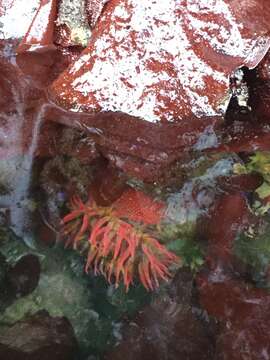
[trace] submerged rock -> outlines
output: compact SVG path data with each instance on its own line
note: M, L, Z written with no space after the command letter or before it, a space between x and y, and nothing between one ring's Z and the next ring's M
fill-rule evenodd
M237 235L242 231L248 229L252 222L252 214L248 206L247 200L241 193L236 193L232 194L225 194L218 199L210 215L210 220L208 220L208 227L205 223L206 230L204 235L208 238L208 257L213 267L219 262L228 267L233 256L234 241Z
M262 289L257 289L241 280L233 278L217 270L205 274L201 274L197 279L197 283L199 287L200 301L203 307L207 310L208 314L217 318L221 324L221 328L220 333L217 337L216 351L215 360L229 360L233 359L244 360L249 360L268 359L270 355L270 348L268 335L270 330L269 321L270 293Z
M74 329L75 334L79 342L81 347L90 347L92 339L88 335L89 329L96 328L99 320L99 315L92 309L91 292L87 288L87 281L82 275L84 274L79 262L72 264L72 258L67 259L63 252L59 250L53 249L47 251L37 252L41 262L42 271L38 285L34 291L29 295L19 299L9 306L1 316L3 322L13 323L21 319L27 314L32 314L43 309L49 312L50 316L63 316L69 319ZM19 253L29 252L28 248L23 246L20 251L15 244L8 244L1 250L6 254L9 261L14 257L13 252L17 250L17 257ZM72 267L77 267L78 275L80 272L80 278Z
M251 317L247 319L243 319L241 324L231 327L232 328L224 327L224 328L217 340L215 360L248 360L269 359L270 353L269 339L268 335L270 331L270 320L269 313L265 313L263 318Z
M5 307L5 303L8 296L8 293L6 283L6 277L8 266L8 265L5 258L1 253L0 255L0 311Z
M39 311L33 315L25 318L8 327L8 326L0 328L0 358L7 360L46 360L50 359L59 360L73 360L77 349L77 345L73 330L67 319L62 317L52 317L45 311Z
M20 251L22 250L17 251L14 249L11 262L9 253L4 252L3 249L6 243L12 243L15 239L14 234L3 226L0 227L0 239L3 241L0 241L0 308L2 312L13 303L20 298L32 293L38 284L40 275L40 265L38 257L33 254L26 254ZM21 248L25 249L24 244ZM17 256L19 252L20 256Z
M7 281L9 285L11 291L15 296L17 298L28 295L28 294L32 293L37 286L39 281L41 268L40 267L40 263L38 257L34 255L30 254L24 256L12 267L8 270L7 275Z
M122 328L123 339L109 352L104 357L104 359L116 360L121 359L135 360L139 359L144 360L151 358L158 360L190 359L191 360L210 360L213 356L213 347L210 334L206 328L204 323L193 314L191 306L192 290L192 275L183 268L178 274L168 289L167 293L160 293L155 300L141 311Z
M208 240L207 268L202 271L197 275L196 280L200 304L207 311L208 315L219 321L220 330L217 334L215 360L227 360L231 359L246 360L268 359L270 355L269 338L264 335L269 333L269 323L270 293L264 289L256 288L253 283L247 282L249 274L244 271L245 269L239 260L235 258L235 240L240 233L248 230L252 233L260 221L251 211L244 193L232 189L229 194L224 194L219 198L210 214L209 220L205 227L204 235ZM251 235L247 240L256 249L256 239Z
M0 317L0 323L13 324L30 315L34 315L37 311L45 310L53 317L66 317L72 326L79 345L80 351L83 355L101 353L114 342L118 335L119 322L124 313L134 313L140 307L148 301L147 294L140 286L130 290L130 294L126 294L124 288L115 289L109 287L99 278L94 279L84 273L84 265L79 256L73 252L56 247L49 249L37 248L36 250L30 249L21 241L15 241L9 240L0 247L0 253L3 253L10 265L18 263L23 264L25 258L29 258L33 256L38 256L42 269L38 285L33 292L12 302L6 302ZM22 273L28 272L24 268Z

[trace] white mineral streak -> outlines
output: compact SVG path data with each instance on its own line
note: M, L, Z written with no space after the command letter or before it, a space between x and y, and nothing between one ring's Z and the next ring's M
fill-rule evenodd
M128 0L127 3L133 5L132 15L125 10L125 2L120 3L113 12L110 31L101 35L95 44L95 51L91 55L98 58L91 70L84 72L82 76L75 79L72 84L74 90L86 96L90 93L94 93L95 99L104 111L120 111L153 122L160 121L160 109L165 109L167 121L173 121L175 116L168 111L166 101L176 102L180 113L183 108L190 107L193 114L199 117L216 115L224 112L227 106L229 97L224 92L224 99L220 99L220 104L214 102L215 89L220 87L225 89L229 87L228 75L216 70L193 52L192 43L186 33L187 27L208 42L215 51L232 56L248 56L254 45L254 41L243 38L240 32L242 25L237 22L227 4L222 0L190 0L142 1ZM154 72L146 66L150 59L163 64L169 61L177 76L171 76L166 71ZM198 19L197 15L205 14L225 17L227 24L226 28L218 23L206 22ZM85 64L80 58L74 65L70 72L74 74ZM166 95L157 97L157 92L154 88L156 84L164 83L164 92L160 91L158 95ZM111 48L111 36L118 41L117 52ZM137 51L132 48L130 38L135 33ZM210 94L207 85L207 79L213 82L213 90ZM175 15L176 10L181 15ZM157 23L163 24L157 27Z
M44 26L47 26L49 15L50 15L52 0L51 0L41 7L37 15L33 24L33 26L31 26L31 30L28 35L26 39L26 42L31 42L32 39L36 39L40 41L42 40L42 37L44 33Z
M89 61L91 57L91 54L87 53L89 54L85 54L80 57L74 64L71 71L73 73L75 73L82 67L84 63Z
M80 45L86 46L89 40L91 35L91 31L87 21L85 6L86 0L61 0L60 3L58 16L56 24L59 25L66 25L70 29L71 33L71 41Z
M21 38L24 36L27 31L40 4L40 0L14 0L11 5L11 0L1 0L1 6L4 10L0 17L0 39Z

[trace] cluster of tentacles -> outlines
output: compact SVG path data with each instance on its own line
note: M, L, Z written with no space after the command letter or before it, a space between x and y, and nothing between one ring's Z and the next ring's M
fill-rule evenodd
M114 279L116 286L123 280L127 292L134 279L138 275L141 282L148 291L158 287L161 280L167 280L171 277L170 266L179 264L180 260L177 256L168 250L154 238L147 233L131 224L118 217L113 208L105 207L99 207L91 200L85 204L77 197L73 197L71 201L71 212L63 218L63 228L62 232L63 236L66 240L66 246L70 246L84 253L87 252L87 256L86 271L93 267L95 274L103 274L110 284Z

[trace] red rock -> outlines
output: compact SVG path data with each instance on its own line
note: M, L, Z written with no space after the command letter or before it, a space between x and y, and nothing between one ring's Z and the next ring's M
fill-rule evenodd
M258 187L262 185L263 181L263 179L259 174L251 173L253 174L233 175L219 178L219 186L223 191L230 192L234 191L237 192L251 192L255 191Z
M58 107L53 106L48 108L47 115L48 120L56 121L70 127L76 127L86 132L105 149L109 149L115 152L129 155L156 163L160 161L166 164L180 156L176 152L182 148L190 149L204 133L205 127L211 130L215 125L220 124L220 119L216 117L206 117L203 122L197 118L184 119L178 124L174 124L170 123L157 125L146 121L137 122L132 118L120 113L99 113L95 114L81 113L66 111Z
M270 122L269 120L270 116L270 51L268 53L261 63L259 65L257 69L255 81L253 83L251 89L250 100L250 104L253 110L256 115L257 121L266 122L269 126Z
M170 285L168 292L164 292L161 296L157 295L152 303L139 310L135 317L123 323L121 330L123 337L114 347L105 353L104 360L120 360L124 358L126 360L147 360L151 359L160 360L212 360L214 351L211 335L211 325L199 320L193 312L190 304L191 300L192 286L192 277L190 273L184 274L185 270L181 270L182 274L178 274Z
M27 153L32 142L34 129L39 116L44 116L41 126L37 144L34 155L40 157L52 157L62 152L59 145L63 130L63 125L53 122L45 121L45 116L46 112L44 106L45 101L44 94L41 90L36 89L31 83L30 84L17 66L10 63L0 56L0 121L1 125L0 140L0 159L9 158ZM97 152L91 142L74 142L73 144L69 143L69 149L63 154L77 158L83 163L89 163L97 156Z
M102 154L119 168L130 175L146 181L154 181L165 173L169 174L172 164L205 137L205 133L214 132L221 120L217 104L223 99L228 89L229 75L239 65L255 66L267 50L269 38L265 35L269 30L267 20L269 13L263 9L264 1L259 0L249 5L222 0L220 10L207 3L198 5L193 1L184 4L175 0L166 5L166 10L163 14L161 4L153 5L151 0L135 6L132 0L111 0L106 6L93 33L89 46L74 64L58 78L49 91L52 99L73 112L53 114L49 115L52 120L71 126L78 126L85 130L99 144ZM176 47L176 55L172 56L170 44L181 39L182 49ZM225 29L237 42L230 46L229 38L223 39ZM175 32L170 41L164 41L165 32ZM138 10L149 3L150 7L140 14ZM181 7L181 14L173 13L176 6ZM200 13L194 10L197 6L206 8ZM159 23L153 21L154 17L166 20ZM257 39L253 32L255 24L258 30ZM215 23L220 25L210 29L213 18ZM152 51L150 48L152 43L159 44ZM124 20L125 13L131 15ZM206 143L206 148L213 145ZM229 17L232 13L236 18ZM136 7L131 11L131 5ZM200 26L205 23L205 29ZM188 56L192 61L187 62ZM102 46L107 43L108 48ZM200 103L205 100L205 104Z
M226 277L211 272L207 274L198 274L196 281L198 286L200 303L209 315L216 317L221 323L221 330L217 337L215 360L247 360L268 359L270 354L269 335L270 327L269 323L270 297L269 293L263 289L257 289L250 285L244 283L243 281Z
M263 289L258 289L240 280L230 278L223 274L222 276L216 271L212 271L206 274L199 274L196 281L199 291L199 297L202 307L207 311L209 315L216 317L218 320L235 324L240 324L246 318L253 316L259 318L266 312L270 310L270 296L268 292Z
M253 67L259 62L269 47L269 23L270 11L266 8L264 0L258 0L249 4L244 1L223 1L214 3L191 1L185 3L181 0L173 0L165 4L151 0L139 3L133 0L113 0L107 6L93 34L88 47L81 56L54 84L51 90L53 97L66 108L76 111L86 110L90 112L109 111L120 112L152 122L174 122L193 115L198 117L222 114L229 83L228 77L233 70L242 65ZM254 33L254 25L256 29L256 37Z
M65 67L65 59L63 59L62 54L57 49L53 50L52 49L42 52L23 52L17 55L16 60L18 65L27 78L31 80L32 84L39 89L43 89L49 86L53 82Z
M260 79L264 80L265 81L270 81L270 51L268 51L268 52L262 61L259 65L258 67L258 71Z
M61 126L52 126L52 124L48 122L44 122L41 127L40 129L40 133L36 150L34 155L40 157L52 157L56 156L59 152L59 150L57 146L57 143L62 134L62 130ZM25 146L27 149L27 144L29 144L31 135L29 133L29 135L25 140L26 143ZM29 128L28 132L32 131L31 130L31 127L29 123L25 126ZM26 128L25 132L25 134L27 130ZM33 123L32 126L34 125Z
M88 18L88 21L92 28L94 28L97 22L98 18L99 18L106 3L107 3L111 0L86 0L86 10Z
M269 324L270 296L269 292L264 289L258 289L242 280L239 276L232 275L232 272L228 273L228 268L221 266L232 254L232 249L233 241L237 233L242 230L249 224L251 216L247 205L241 194L233 194L231 195L224 195L217 204L213 212L208 228L209 249L208 254L211 260L210 265L214 265L212 269L201 271L196 278L196 282L201 306L207 311L208 315L215 317L220 323L220 332L217 337L215 360L250 360L265 359L269 358L270 350L268 334L270 329Z
M46 88L59 74L59 66L61 69L62 61L61 52L57 50L54 44L54 30L57 11L57 0L42 0L39 4L39 6L31 23L23 39L17 49L17 63L21 69L32 81L35 86L39 88Z
M17 54L16 61L18 65L25 75L30 79L34 86L40 89L45 89L79 56L82 50L81 47L74 46L67 48L59 48L52 50L47 50L43 52L29 52L29 51Z
M200 274L197 278L200 302L209 315L216 317L221 323L221 331L217 338L215 360L247 360L268 359L270 353L269 336L270 327L269 323L270 297L268 292L263 289L257 289L239 280L220 277L212 272L206 275Z
M75 127L88 133L92 140L99 144L99 148L103 155L115 166L131 176L150 182L154 181L161 177L165 173L168 179L171 164L177 159L182 158L187 156L187 152L204 133L205 126L209 130L221 121L215 117L210 117L203 120L197 118L183 119L181 123L175 124L170 123L157 125L143 120L139 122L120 113L110 114L101 113L97 114L78 113L67 111L53 106L47 109L46 117L48 120L55 121L70 127Z
M225 140L215 151L225 152L230 153L249 152L260 151L270 151L270 130L268 124L252 124L244 124L244 126L239 129L236 129L236 131L228 131L227 135L228 137L228 141Z
M256 84L254 90L253 90L255 94L256 100L253 105L253 108L256 114L258 119L261 121L266 121L269 126L270 122L270 78L268 81L262 82L258 84Z
M66 24L61 24L57 26L56 26L54 34L54 43L62 47L67 47L67 48L73 45L74 45L71 40L71 32L69 28L68 28Z
M208 249L208 257L213 267L216 263L221 262L224 264L228 263L231 259L233 251L233 246L236 235L241 231L242 231L249 226L252 218L246 200L241 193L236 193L232 194L227 194L220 197L215 206L209 215L209 219L206 226L206 230L204 232L209 244Z
M107 161L103 158L101 158L96 165L96 168L93 174L93 182L91 183L89 192L94 199L96 204L100 206L111 206L123 193L128 187L127 183L126 185L127 178L122 172L110 166Z
M104 148L101 150L104 155L110 162L114 166L121 169L124 173L134 178L138 178L146 183L150 183L154 181L165 180L165 182L170 180L170 176L172 172L173 164L172 164L177 157L179 159L178 151L174 156L172 155L167 157L167 162L161 160L160 156L163 152L149 148L143 149L141 158L130 155L124 153L118 153L114 151L109 148ZM149 156L150 151L152 157L155 161L150 161L143 156L146 152ZM186 154L183 154L183 159L185 159Z
M268 292L263 289L257 289L239 280L221 277L213 272L206 275L200 274L196 280L198 285L200 302L209 315L216 317L221 323L221 331L217 338L215 360L250 360L265 359L269 358L270 351L269 338L270 325L269 324L270 296Z
M41 0L39 7L25 36L18 48L17 51L19 53L26 51L44 51L42 50L47 49L56 48L53 44L54 22L56 18L57 6L57 0Z
M250 319L243 319L243 323L229 328L224 327L224 328L217 340L216 347L216 353L215 360L247 360L270 359L270 346L269 342L270 324L269 313L264 313L264 319L259 319L255 317Z

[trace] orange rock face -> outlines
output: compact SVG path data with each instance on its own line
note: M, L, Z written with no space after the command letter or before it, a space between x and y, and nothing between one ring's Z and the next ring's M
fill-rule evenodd
M77 61L54 83L51 92L54 99L69 110L94 112L120 112L152 122L176 122L184 118L222 115L228 102L229 74L238 67L243 65L254 67L261 60L270 44L269 32L270 27L266 20L270 12L265 5L266 1L234 1L222 0L218 1L176 0L161 2L150 0L140 2L133 0L112 0L107 5L93 33L88 47ZM256 23L256 36L253 30Z

